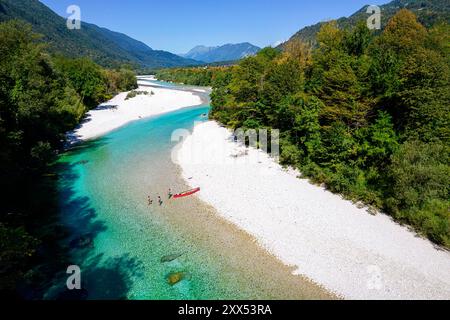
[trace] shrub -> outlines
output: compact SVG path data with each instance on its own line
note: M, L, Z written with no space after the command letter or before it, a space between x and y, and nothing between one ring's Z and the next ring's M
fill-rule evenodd
M154 93L152 90L151 92L145 91L137 91L133 90L129 92L126 97L125 100L128 100L133 98L139 95L154 95Z

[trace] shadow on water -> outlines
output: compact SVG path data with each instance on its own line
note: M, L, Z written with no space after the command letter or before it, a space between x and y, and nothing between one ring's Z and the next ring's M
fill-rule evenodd
M69 155L79 153L85 150L88 151L91 149L93 150L94 149L99 148L108 144L109 140L108 138L104 137L97 139L94 140L84 141L82 143L76 144L72 146L67 150L66 154Z
M69 290L64 288L58 292L52 299L61 300L126 300L133 282L136 277L142 277L144 273L143 263L129 255L125 255L118 257L108 259L103 262L103 255L100 254L88 260L85 266L81 267L81 290ZM64 286L65 286L65 279L61 279Z
M144 273L143 263L127 254L119 257L107 259L106 261L102 263L102 255L100 254L89 260L88 265L83 269L87 270L83 274L84 286L88 289L88 299L127 299L127 295L135 278L138 277L142 277Z
M97 220L97 214L91 204L90 197L77 195L75 188L75 184L79 177L75 169L80 164L62 163L58 165L58 170L60 173L60 188L59 192L60 206L60 211L66 218L70 216L71 224L71 232L72 238L70 241L72 248L80 248L85 246L77 245L73 245L74 241L77 237L81 237L86 230L89 230L89 237L93 239L101 232L105 231L106 227L102 221Z
M76 186L80 177L79 166L85 165L90 162L68 160L70 161L60 161L56 166L56 172L59 172L59 220L66 230L64 238L59 239L60 249L57 256L59 270L54 270L54 274L45 285L47 291L43 298L53 300L119 299L126 299L132 284L132 278L143 274L143 263L127 254L104 260L103 255L95 252L95 239L101 233L107 230L105 223L98 219L98 214L92 205L89 197L77 193ZM65 272L70 265L78 265L81 270L81 290L68 290L66 284L67 280L70 275ZM101 147L108 142L104 138L80 145L68 151L67 156L76 158L77 153L89 151L89 149Z

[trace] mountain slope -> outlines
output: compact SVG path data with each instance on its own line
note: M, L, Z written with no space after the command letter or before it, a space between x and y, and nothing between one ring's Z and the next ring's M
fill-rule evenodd
M120 33L101 28L93 24L82 22L80 30L69 30L66 26L66 19L59 16L43 4L36 0L0 0L0 22L12 19L18 19L26 21L32 25L34 31L43 35L45 40L49 42L51 51L73 57L87 56L102 65L107 66L115 65L118 63L130 63L140 67L153 68L195 65L199 62L180 57L169 52L153 50L145 44Z
M395 0L382 6L381 5L382 28L384 28L389 20L401 9L405 8L415 13L421 23L428 27L439 21L445 21L450 22L450 1L438 0ZM314 42L317 33L325 22L321 22L314 25L306 27L297 32L288 42L294 39L300 39L306 42ZM371 15L366 13L368 6L364 6L364 7L349 17L337 19L339 27L344 28L354 26L360 20L365 20ZM279 45L279 47L283 47L286 43Z
M251 55L255 54L262 49L249 43L241 43L239 44L228 44L221 46L214 47L198 46L189 51L187 54L182 55L183 57L205 62L208 63L238 60Z

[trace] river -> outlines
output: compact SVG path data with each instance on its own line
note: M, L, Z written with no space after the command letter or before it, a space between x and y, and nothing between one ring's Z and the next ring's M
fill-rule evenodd
M178 200L169 200L167 194L170 187L175 193L190 189L181 177L179 167L171 161L171 153L177 142L170 141L173 131L180 128L192 130L195 121L206 121L202 115L209 112L210 106L205 105L184 109L131 123L98 139L84 143L62 155L59 161L60 166L59 195L61 223L70 230L70 236L63 245L67 248L71 263L80 267L82 285L85 299L251 299L318 299L331 297L325 290L301 277L292 275L292 269L282 264L255 243L254 239L219 217L213 209L194 196ZM47 295L47 299L53 299L65 291L65 280L68 275L62 274ZM146 201L149 194L155 202L150 207ZM164 202L161 206L156 202L158 194ZM170 284L168 279L182 280L175 284Z

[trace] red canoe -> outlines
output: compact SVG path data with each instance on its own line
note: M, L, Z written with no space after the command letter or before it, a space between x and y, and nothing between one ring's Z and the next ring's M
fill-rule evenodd
M173 198L176 199L186 197L194 194L200 191L200 188L196 188L191 190L190 190L174 195Z

